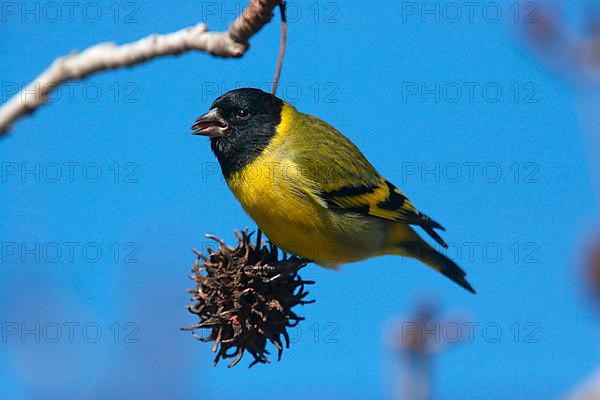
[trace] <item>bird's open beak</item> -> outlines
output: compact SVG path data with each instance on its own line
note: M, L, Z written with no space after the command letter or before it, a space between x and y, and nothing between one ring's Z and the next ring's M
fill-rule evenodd
M218 137L222 136L229 130L229 126L220 114L218 109L213 108L203 115L199 117L195 120L195 124L192 126L193 134L196 135L201 135L211 137Z

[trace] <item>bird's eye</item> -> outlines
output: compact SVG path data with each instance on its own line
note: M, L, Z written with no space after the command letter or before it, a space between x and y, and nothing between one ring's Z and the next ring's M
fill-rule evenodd
M240 119L246 119L250 116L249 109L246 107L242 108L237 111L237 117Z

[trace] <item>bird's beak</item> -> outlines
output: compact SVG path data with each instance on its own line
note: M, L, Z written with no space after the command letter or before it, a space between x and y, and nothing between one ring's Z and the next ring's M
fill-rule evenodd
M217 108L212 108L206 113L195 120L195 124L192 126L193 134L207 136L212 138L222 136L229 130L229 126L222 116Z

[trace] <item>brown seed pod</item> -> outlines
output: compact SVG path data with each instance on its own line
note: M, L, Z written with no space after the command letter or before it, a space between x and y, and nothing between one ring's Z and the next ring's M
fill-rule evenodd
M284 346L289 348L289 336L286 329L297 326L304 318L291 311L293 307L314 302L303 300L308 294L304 286L315 282L302 280L298 273L309 261L295 256L287 257L284 253L280 259L278 249L273 245L262 245L260 231L257 237L258 246L251 241L251 235L246 230L236 234L239 243L234 249L215 236L206 235L220 246L216 251L208 248L208 257L194 250L197 256L191 278L196 282L196 289L188 291L193 295L192 304L188 306L188 310L199 317L199 322L183 329L191 331L195 338L204 342L214 342L213 350L216 354L214 365L221 359L234 358L227 367L234 367L241 359L246 351L254 357L250 367L258 363L269 363L267 345L270 341L278 350L278 359L281 359ZM208 334L203 337L193 331L208 330Z

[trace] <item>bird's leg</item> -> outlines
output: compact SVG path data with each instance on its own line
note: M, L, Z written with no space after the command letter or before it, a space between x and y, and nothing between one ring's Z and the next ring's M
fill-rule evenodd
M256 243L257 247L259 250L262 246L262 242L261 244L262 238L262 232L260 228L258 227L257 226L257 230Z

